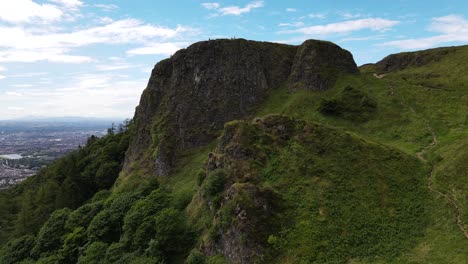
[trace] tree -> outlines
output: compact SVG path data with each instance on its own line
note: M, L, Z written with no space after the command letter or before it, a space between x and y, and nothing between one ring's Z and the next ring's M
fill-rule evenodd
M68 232L66 232L65 224L69 214L70 214L71 210L66 208L55 211L51 216L48 221L44 224L40 230L36 239L35 245L31 252L32 256L37 258L52 255L56 251L60 249L62 245L64 235Z
M91 244L87 247L86 248L83 253L79 258L77 263L80 264L101 264L106 263L105 260L105 256L107 248L107 244L99 241L96 241Z
M60 252L62 256L62 261L66 263L76 263L79 255L79 251L82 246L87 242L86 231L83 227L78 227L66 236L64 240L63 246Z
M21 261L30 257L30 252L34 245L35 237L30 235L26 235L13 240L8 243L2 251L0 251L0 263L6 264L10 264L17 263Z

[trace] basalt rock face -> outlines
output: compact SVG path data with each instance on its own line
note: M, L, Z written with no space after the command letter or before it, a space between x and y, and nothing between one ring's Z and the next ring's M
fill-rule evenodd
M136 133L127 153L124 171L128 171L134 161L142 162L158 176L167 176L174 164L177 151L204 145L210 142L219 135L220 130L226 122L248 116L253 113L255 108L264 101L270 91L286 83L295 89L301 88L319 90L330 88L333 84L335 78L331 73L354 73L358 71L351 54L332 43L310 40L299 46L236 39L232 40L218 40L199 42L177 52L170 58L159 62L153 70L147 87L143 93L135 114Z
M308 40L298 47L293 66L289 80L289 86L293 89L325 90L333 86L333 85L339 72L348 73L357 73L358 71L357 67L350 52L341 48L333 43L324 41Z

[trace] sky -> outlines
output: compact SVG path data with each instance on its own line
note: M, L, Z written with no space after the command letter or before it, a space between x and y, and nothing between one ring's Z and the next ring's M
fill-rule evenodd
M298 45L307 39L329 40L352 52L358 65L377 61L392 53L437 47L468 44L468 0L400 0L388 1L366 0L313 0L279 1L267 0L209 1L187 0L181 1L131 0L0 0L0 120L31 116L71 116L121 118L132 117L142 91L146 86L152 69L157 62L197 41L220 38L241 38Z

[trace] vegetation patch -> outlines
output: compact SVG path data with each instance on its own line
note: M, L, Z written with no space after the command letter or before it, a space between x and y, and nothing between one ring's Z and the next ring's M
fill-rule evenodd
M323 114L326 115L338 116L343 118L352 120L357 121L368 121L377 108L377 104L375 100L371 99L365 92L361 91L350 86L346 86L343 90L339 98L329 99L323 99L321 102L318 110Z

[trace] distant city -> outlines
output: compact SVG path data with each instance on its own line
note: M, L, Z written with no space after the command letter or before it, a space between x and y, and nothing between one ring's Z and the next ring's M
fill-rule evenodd
M99 136L104 136L107 132L107 128L111 127L113 123L118 123L119 121L104 119L74 118L28 118L17 120L0 121L0 189L4 189L15 185L29 177L37 173L37 171L51 163L54 160L76 149L81 145L86 144L87 138L92 135Z

